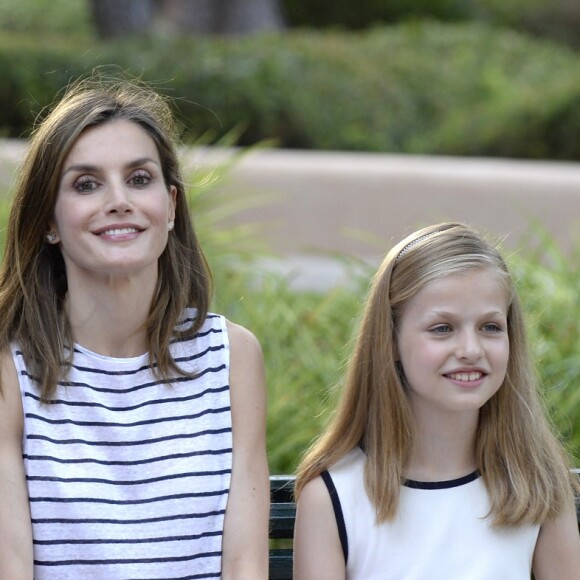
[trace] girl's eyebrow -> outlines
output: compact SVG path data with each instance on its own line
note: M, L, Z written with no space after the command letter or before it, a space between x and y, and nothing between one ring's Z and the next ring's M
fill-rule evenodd
M81 164L83 163L73 165L65 169L62 174L63 176L70 172L83 172L92 173L100 171L101 167L97 165L87 164ZM125 165L124 169L131 169L143 165L147 163L153 163L159 166L159 162L152 158L148 157L142 157L144 158L139 158L130 162Z
M435 318L440 317L444 318L449 317L453 317L457 315L451 311L440 309L434 309L426 312L426 316L435 317ZM480 317L487 318L498 318L505 317L507 313L506 311L496 310L495 309L483 313Z

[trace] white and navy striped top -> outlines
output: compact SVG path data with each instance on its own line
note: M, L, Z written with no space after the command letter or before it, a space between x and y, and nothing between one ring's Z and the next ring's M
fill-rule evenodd
M196 372L196 379L177 377L169 384L155 380L146 355L125 359L105 357L75 345L73 364L66 386L60 383L54 401L47 405L40 404L38 386L28 373L18 346L12 349L21 387L25 420L23 447L33 527L35 580L95 579L120 580L172 580L220 578L222 534L232 466L232 432L229 387L229 346L224 317L211 314L193 340L175 341L171 346L172 355L182 369ZM196 310L187 310L184 324L190 324Z

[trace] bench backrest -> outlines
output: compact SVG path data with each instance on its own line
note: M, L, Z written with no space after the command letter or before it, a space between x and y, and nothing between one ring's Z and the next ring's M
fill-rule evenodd
M270 535L269 580L292 580L293 560L292 543L296 510L293 497L294 483L294 477L285 475L272 475L270 479L271 502L270 519ZM580 497L576 497L576 504L577 518L580 530Z
M292 580L293 556L292 543L296 510L293 496L294 486L294 476L275 475L270 477L271 504L270 515L270 538L271 542L269 561L269 580Z

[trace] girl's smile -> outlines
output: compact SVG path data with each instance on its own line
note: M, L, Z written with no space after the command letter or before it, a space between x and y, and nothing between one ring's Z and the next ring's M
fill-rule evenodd
M497 392L505 378L509 354L509 343L507 329L508 298L506 289L502 282L491 270L477 269L466 273L435 280L426 284L406 305L399 322L397 346L413 408L426 407L449 411L477 411Z

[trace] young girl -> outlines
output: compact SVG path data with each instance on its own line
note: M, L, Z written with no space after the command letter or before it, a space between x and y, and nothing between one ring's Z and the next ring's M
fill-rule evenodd
M580 575L580 543L574 505L575 482L558 439L552 434L543 413L526 344L521 308L506 266L499 253L470 228L460 224L448 223L428 227L409 236L391 250L374 278L337 412L327 430L308 452L297 472L296 491L298 506L295 535L295 576L297 580L508 580L529 579L532 567L536 580L573 580Z
M211 298L211 278L193 228L175 150L173 122L168 104L156 93L135 83L92 81L73 86L37 128L19 176L8 226L5 255L0 274L0 578L9 580L221 578L254 580L267 578L268 477L265 448L265 389L261 351L255 338L247 331L208 311Z

